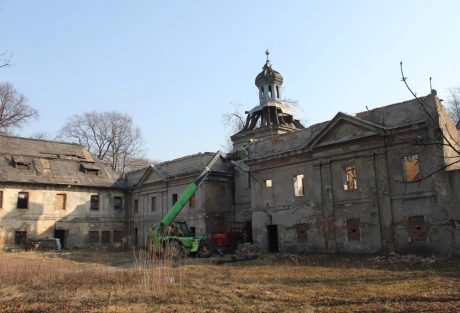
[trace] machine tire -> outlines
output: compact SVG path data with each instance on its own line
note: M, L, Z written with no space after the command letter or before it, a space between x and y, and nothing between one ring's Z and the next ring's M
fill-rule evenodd
M174 240L169 240L171 241L166 242L165 247L165 256L168 258L177 259L181 257L183 251L182 246L178 241Z
M204 240L200 242L198 250L198 256L201 258L209 258L213 253L213 246L209 241L205 240Z

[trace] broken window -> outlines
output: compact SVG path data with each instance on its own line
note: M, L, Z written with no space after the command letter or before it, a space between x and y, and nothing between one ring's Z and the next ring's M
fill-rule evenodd
M418 159L418 155L414 155L412 156L407 156L403 158L404 160L404 164L406 177L406 181L408 182L415 181L420 179L420 172Z
M173 206L177 201L178 199L178 195L176 194L172 194L172 202Z
M58 210L65 210L66 206L66 194L57 194L56 196L55 209Z
M114 197L114 211L121 211L122 209L122 198L120 197Z
M101 171L97 167L86 164L82 164L81 166L83 170L83 171L86 175L90 175L95 176L99 175L99 171Z
M89 242L92 243L99 243L99 231L89 231Z
M99 196L97 195L92 195L90 201L90 209L93 210L99 210Z
M101 240L102 243L110 243L111 241L110 242L111 232L109 231L102 231L102 235Z
M296 224L297 232L297 241L300 242L306 242L308 241L307 230L307 225L306 223Z
M272 187L272 180L265 180L264 182L264 186L268 188L268 187Z
M134 213L138 213L138 199L135 199L134 202Z
M29 193L27 192L19 192L18 195L17 208L20 209L28 209L28 205Z
M156 211L157 207L157 198L155 197L151 197L151 211Z
M304 175L302 174L294 177L294 188L295 196L298 197L304 196Z
M121 242L122 240L122 231L114 231L113 238L113 242Z
M347 233L348 241L360 241L360 219L358 218L353 218L351 219L347 219Z
M195 194L193 194L190 199L189 202L189 207L195 207Z
M343 184L344 190L348 190L357 189L357 182L356 178L355 167L354 166L350 166L348 167L344 167L343 170Z
M31 166L31 160L29 159L25 159L24 157L20 156L13 156L13 163L15 168L29 170Z
M411 216L413 217L409 217L409 235L412 241L426 241L427 237L427 234L425 222L425 217L423 216Z

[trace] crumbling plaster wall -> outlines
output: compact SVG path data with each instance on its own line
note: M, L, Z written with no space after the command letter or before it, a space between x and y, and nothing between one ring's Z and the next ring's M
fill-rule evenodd
M83 247L88 245L88 231L106 231L123 230L123 209L114 213L113 206L113 196L125 197L122 191L79 187L75 188L33 185L17 185L1 185L3 192L3 206L0 210L0 246L14 244L16 231L26 231L29 238L37 238L54 237L54 229L67 230L66 243L66 248ZM28 203L28 209L17 209L18 192L28 192L29 196ZM56 208L56 194L66 194L66 205L64 210ZM90 201L91 195L99 195L99 210L90 210Z

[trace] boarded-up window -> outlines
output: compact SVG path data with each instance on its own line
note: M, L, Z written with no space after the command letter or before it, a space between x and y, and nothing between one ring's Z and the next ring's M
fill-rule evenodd
M102 231L102 235L101 239L102 243L110 243L111 232L109 231Z
M156 197L152 197L151 200L151 211L156 211L157 209L157 199Z
M113 242L121 242L122 240L122 231L114 231L113 236Z
M304 196L304 175L298 175L294 177L294 188L295 196L298 197Z
M172 202L173 206L177 201L178 199L178 195L176 194L172 194Z
M29 193L27 192L20 192L18 193L17 208L20 209L28 209L28 205Z
M297 231L297 241L300 242L306 242L308 241L307 230L307 224L305 223L301 223L303 224L298 224L296 225Z
M355 167L353 166L343 167L343 184L344 190L350 190L357 189L357 183Z
M427 237L427 233L426 229L425 220L424 216L411 216L413 217L409 217L409 234L412 241L426 241Z
M360 219L358 218L347 219L347 233L348 241L359 241L360 239Z
M134 213L138 213L138 199L135 199L134 202Z
M189 207L195 207L195 194L193 194L190 199L189 202Z
M89 231L89 242L92 243L99 243L99 232L97 231Z
M99 196L97 195L92 195L90 201L90 209L93 210L99 210Z
M267 187L272 187L272 180L265 180L264 182L264 186Z
M66 194L57 194L56 196L55 209L58 210L65 210L66 206Z
M418 159L418 155L414 155L412 156L408 156L404 157L404 165L406 180L408 182L415 181L420 179L420 171Z
M114 197L114 211L121 211L122 209L122 198L120 197Z
M3 191L0 191L0 208L3 208Z

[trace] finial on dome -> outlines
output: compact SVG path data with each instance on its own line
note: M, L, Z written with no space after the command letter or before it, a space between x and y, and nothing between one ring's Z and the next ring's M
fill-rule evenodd
M269 57L269 53L270 53L267 47L267 51L266 49L265 54L267 55L267 62L269 62L269 58L268 57Z

